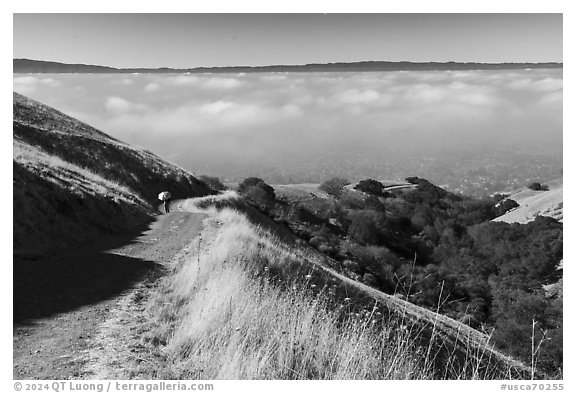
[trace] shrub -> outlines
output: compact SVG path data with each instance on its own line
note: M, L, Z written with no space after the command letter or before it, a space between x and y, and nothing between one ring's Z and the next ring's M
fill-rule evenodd
M548 185L542 184L538 182L533 182L528 185L528 188L532 190L539 191L548 191L549 189Z
M238 188L238 192L245 195L247 191L253 187L259 188L267 194L270 199L275 200L275 193L274 189L263 181L262 179L254 177L249 177L244 180L239 184Z
M348 231L348 238L355 242L362 245L378 244L381 236L381 231L382 223L385 219L384 214L371 211L355 211L350 214L351 222Z
M510 199L506 199L502 201L496 206L497 212L497 214L500 216L513 209L519 207L519 204L515 201Z
M354 188L357 190L376 196L381 196L384 188L383 184L375 180L371 179L366 179L368 180L363 180L358 183Z
M244 190L243 194L258 205L269 206L274 202L274 198L263 188L258 186L251 186Z
M260 205L269 206L273 204L275 200L275 193L274 189L263 181L261 178L251 177L244 180L239 184L238 188L238 192L252 200L254 202Z
M365 207L365 203L363 199L358 194L350 193L342 194L337 204L338 207L343 210L360 210Z
M365 209L370 210L378 211L381 212L385 212L385 208L384 204L380 201L380 199L372 195L365 199Z
M319 189L325 192L330 195L337 197L337 198L341 196L344 186L351 184L347 179L335 177L323 183L319 187Z

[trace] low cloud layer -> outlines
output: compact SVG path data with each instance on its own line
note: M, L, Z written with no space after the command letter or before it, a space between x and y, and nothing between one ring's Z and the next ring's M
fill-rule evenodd
M37 93L41 94L43 89L44 90L47 88L53 88L58 87L62 84L54 78L50 77L26 76L16 76L13 80L14 91L24 94L32 95Z
M14 76L14 90L53 106L95 126L114 136L176 158L208 151L241 159L246 151L253 156L270 154L271 149L278 152L301 152L309 149L311 154L321 154L323 148L340 148L344 154L349 147L360 146L382 147L382 152L425 143L429 148L446 144L465 144L472 140L534 142L544 141L562 147L562 97L563 83L561 70L528 70L522 71L407 72L354 73L237 74L131 75L74 75Z

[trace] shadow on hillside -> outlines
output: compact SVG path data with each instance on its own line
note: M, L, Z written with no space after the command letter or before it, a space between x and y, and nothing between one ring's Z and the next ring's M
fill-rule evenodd
M14 312L13 321L17 324L25 324L31 320L69 311L86 305L100 302L117 295L131 286L146 274L161 268L157 263L137 258L105 252L121 245L133 243L141 232L142 226L137 232L125 237L109 239L97 246L87 244L79 252L50 257L29 259L15 257L13 279L14 284L13 297Z

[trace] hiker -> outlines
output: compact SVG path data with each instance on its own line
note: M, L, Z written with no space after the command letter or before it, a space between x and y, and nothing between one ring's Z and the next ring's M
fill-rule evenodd
M170 197L168 197L168 198L164 200L164 205L165 213L169 213Z
M165 213L169 213L170 203L171 199L171 195L168 191L164 191L159 194L158 197L159 200L163 201Z

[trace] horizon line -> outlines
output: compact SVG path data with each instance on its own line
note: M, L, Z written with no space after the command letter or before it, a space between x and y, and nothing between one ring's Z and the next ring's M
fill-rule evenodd
M13 58L13 61L23 60L36 62L53 63L72 66L91 66L119 70L147 69L154 70L170 69L171 70L189 70L204 69L233 68L253 68L276 67L296 67L330 65L359 64L369 63L410 64L468 64L491 65L549 64L563 65L563 61L540 61L536 62L532 61L515 61L493 62L471 61L456 61L452 60L440 61L418 61L400 60L396 61L388 60L368 60L346 61L337 61L321 63L320 62L310 63L288 64L241 65L209 66L179 67L166 66L154 67L141 66L125 67L116 67L107 65L88 63L71 63L53 60L43 60L28 58Z

